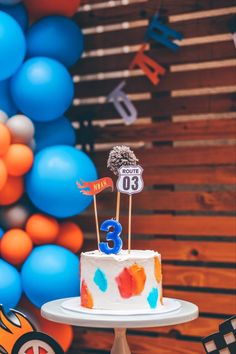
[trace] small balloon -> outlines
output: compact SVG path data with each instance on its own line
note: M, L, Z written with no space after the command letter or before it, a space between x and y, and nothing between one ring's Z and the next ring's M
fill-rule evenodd
M5 207L1 207L0 210L0 223L5 230L7 230L15 228L19 228L23 229L24 228L29 217L31 213L31 212L30 208L23 204L16 204L11 206Z
M46 215L40 214L35 214L31 216L27 222L26 226L26 230L35 244L40 245L40 244L53 243L56 239L59 232L59 225L56 219L52 217Z
M4 3L0 0L0 3L3 3L0 6L0 11L6 12L8 14L16 20L16 21L20 26L24 32L26 31L29 23L28 15L25 7L22 3L20 4L21 3L16 4L16 3L11 6L8 5L10 4L3 4Z
M1 254L2 258L6 260L8 262L14 265L20 265L24 262L31 252L33 247L33 244L31 239L28 234L24 231L20 229L11 229L5 233L1 240Z
M11 141L11 137L9 129L4 125L6 124L0 123L0 157L4 155L7 151L10 145Z
M0 226L0 240L2 238L5 232Z
M34 157L32 150L27 146L23 144L11 144L6 154L4 155L3 160L6 166L9 175L18 177L24 175L29 171L32 166Z
M16 143L29 144L33 138L35 130L34 125L31 120L27 117L23 115L16 115L12 117L7 121L6 125L9 129L11 133L12 139L12 143Z
M17 270L11 265L0 258L0 301L3 305L6 311L7 311L11 308L15 308L18 303L20 299L22 294L22 290L21 279L19 274Z
M1 158L0 161L0 192L1 190L4 186L6 184L7 178L7 170L5 164L2 160Z
M68 249L74 253L76 253L81 249L83 242L83 233L82 231L75 223L71 222L65 222L61 224L60 225L60 229L59 234L56 241L57 244L64 247Z
M9 205L14 203L18 200L19 200L23 193L24 189L24 182L22 177L18 177L8 176L8 178L4 186L0 191L0 206L3 205Z
M5 123L8 119L8 116L4 111L0 110L0 121L1 123Z

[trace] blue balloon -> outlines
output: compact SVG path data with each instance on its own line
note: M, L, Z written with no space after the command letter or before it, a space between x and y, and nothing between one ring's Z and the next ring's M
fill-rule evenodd
M5 232L0 226L0 240L2 238Z
M67 118L63 116L58 119L48 122L44 123L36 122L34 124L35 129L35 133L34 137L36 144L36 153L44 148L55 145L69 145L73 146L76 142L76 138L75 131L71 123Z
M79 27L74 21L63 16L49 16L40 20L30 27L26 37L27 47L27 57L44 56L58 60L66 66L69 67L76 63L83 53L84 45L83 35Z
M10 5L6 5L0 4L0 11L7 13L16 20L24 32L27 30L29 22L28 14L24 5L21 3L22 4L17 4L12 6Z
M10 117L16 114L18 111L12 99L10 89L10 80L2 80L4 81L0 81L0 110L4 111L9 117Z
M15 308L15 307L18 303L21 297L22 293L22 288L20 275L16 269L11 265L4 261L5 260L0 259L0 304L2 304L7 311L11 308Z
M60 246L54 245L43 245L35 248L27 259L23 265L21 274L23 289L28 298L35 306L40 307L45 303L52 300L69 297L79 296L80 292L79 263L78 257L68 250Z
M46 148L37 153L35 157L33 166L26 178L26 191L33 204L42 211L54 216L61 218L69 217L78 214L88 207L92 200L92 197L81 194L76 184L76 181L84 180L85 181L92 181L97 179L96 169L90 158L84 153L72 147L63 145L55 146Z
M22 30L18 23L10 16L6 13L0 11L0 72L0 80L4 80L8 78L13 75L22 63L25 56L26 49L25 38Z
M26 61L11 80L11 89L13 100L20 111L33 120L38 121L48 121L61 117L69 107L72 102L74 93L74 87L72 78L66 68L59 62L49 58L43 57L36 57Z

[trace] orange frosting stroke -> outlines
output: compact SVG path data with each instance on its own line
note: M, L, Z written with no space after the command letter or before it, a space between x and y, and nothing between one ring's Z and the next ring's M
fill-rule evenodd
M144 288L146 280L146 275L143 267L142 267L137 264L133 264L129 269L130 273L132 274L133 280L132 294L134 295L138 295L141 294Z
M81 306L88 308L93 308L94 305L93 300L92 294L91 294L85 281L83 279L81 289Z
M155 275L157 281L159 284L162 280L161 264L161 263L158 257L155 257L154 259Z

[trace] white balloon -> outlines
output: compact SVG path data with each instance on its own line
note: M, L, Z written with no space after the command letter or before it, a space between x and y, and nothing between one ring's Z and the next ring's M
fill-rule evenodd
M22 1L23 0L0 0L0 3L3 4L10 5L14 5Z
M7 120L6 125L9 129L11 133L12 137L12 143L20 143L29 145L32 140L35 132L34 126L31 120L27 117L23 115L15 115Z
M8 119L8 117L6 113L4 111L0 110L0 121L1 123L5 123Z

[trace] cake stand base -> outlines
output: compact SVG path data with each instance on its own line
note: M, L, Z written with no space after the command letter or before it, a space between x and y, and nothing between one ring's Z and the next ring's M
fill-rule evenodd
M111 354L131 354L131 352L129 348L126 336L126 329L124 328L116 328L114 329L115 335L114 342L111 350Z

